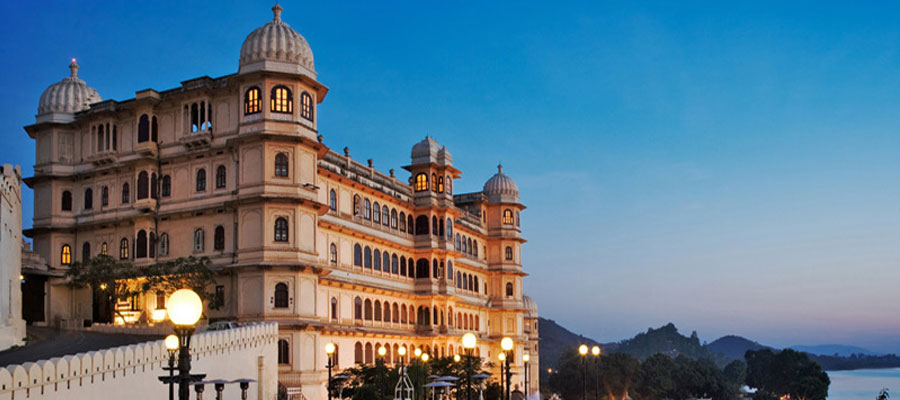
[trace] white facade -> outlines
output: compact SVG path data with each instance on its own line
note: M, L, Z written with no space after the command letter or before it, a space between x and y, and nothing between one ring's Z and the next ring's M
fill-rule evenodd
M21 314L22 309L20 279L22 260L22 241L21 176L20 167L4 164L0 169L2 180L0 184L0 228L0 266L0 350L22 344L25 336L25 324Z

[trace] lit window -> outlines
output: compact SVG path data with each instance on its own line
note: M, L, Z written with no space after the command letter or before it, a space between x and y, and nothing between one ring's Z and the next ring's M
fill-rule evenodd
M106 242L103 242L101 246L101 254L103 255L107 255L108 253L108 246Z
M123 238L120 242L120 259L124 260L129 258L129 242L127 238Z
M62 246L61 253L61 264L66 265L70 265L72 261L71 258L71 249L70 245L66 244Z
M416 175L415 184L415 191L419 192L420 191L424 191L428 189L428 179L427 174L421 173L420 173Z
M301 117L309 121L313 121L313 103L311 95L304 91L301 95Z
M245 115L253 114L261 112L261 90L257 87L252 87L246 91L244 102Z
M508 209L505 209L503 213L502 223L505 224L512 224L514 223L514 219L513 215L512 210Z
M272 89L271 98L271 111L278 113L292 113L293 111L292 95L290 89L284 86L277 86Z

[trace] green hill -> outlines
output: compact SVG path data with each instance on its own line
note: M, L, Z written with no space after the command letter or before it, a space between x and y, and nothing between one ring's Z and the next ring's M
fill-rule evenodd
M540 365L541 371L545 371L549 368L556 368L559 359L564 350L578 347L581 343L591 346L600 344L589 338L574 333L570 331L558 324L553 320L543 318L539 318L539 327L540 339L539 343ZM605 350L606 346L602 346Z

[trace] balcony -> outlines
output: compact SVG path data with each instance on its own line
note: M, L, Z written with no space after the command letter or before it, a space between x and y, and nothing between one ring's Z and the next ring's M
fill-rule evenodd
M140 142L135 145L135 151L138 155L150 157L155 157L158 153L158 143L150 141L146 141L144 142Z
M157 203L157 199L152 198L148 197L146 198L138 199L133 202L133 208L139 210L148 211L155 210Z
M199 131L186 133L180 140L183 145L189 149L195 149L207 147L210 145L212 137L212 132L211 128Z
M116 162L117 158L116 152L111 150L106 150L97 152L89 156L88 160L98 166L108 165Z

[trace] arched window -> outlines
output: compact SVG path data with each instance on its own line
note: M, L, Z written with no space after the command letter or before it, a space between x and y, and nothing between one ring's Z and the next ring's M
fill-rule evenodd
M204 232L202 228L197 228L194 233L194 252L203 252L205 245L205 236Z
M248 115L258 113L261 111L261 92L259 88L254 86L248 89L245 94L244 103L244 111L245 115Z
M377 299L374 303L374 321L381 321L382 319L382 306L380 301L378 300Z
M164 233L160 235L159 242L159 250L160 256L168 256L169 252L169 238L167 233Z
M415 274L414 261L412 257L411 257L407 259L408 269L408 277L411 278L415 278Z
M415 191L417 192L424 191L428 189L428 179L427 174L423 173L420 173L416 175L415 182Z
M396 210L397 209L392 209L391 212L391 223L390 221L391 228L396 229L398 228L398 214Z
M456 273L456 287L461 289L462 287L462 283L461 274L458 270Z
M399 313L399 307L397 303L395 301L392 306L392 315L391 322L395 323L399 323L400 322Z
M61 249L61 264L64 265L69 265L72 263L71 246L67 244L64 244Z
M446 221L446 226L447 238L450 240L452 240L453 236L452 229L452 222L451 218L447 218Z
M101 246L101 250L100 254L104 255L108 255L108 246L107 242L103 242Z
M450 280L453 280L453 265L452 261L447 260L447 275Z
M380 250L376 249L374 251L374 263L373 261L374 266L374 270L379 271L381 270L381 266L382 262L381 258L381 254Z
M367 268L372 268L372 255L371 248L367 246L364 249L364 267Z
M90 243L86 242L84 244L83 242L82 253L82 262L87 261L91 259L91 247Z
M434 278L438 278L440 277L440 273L438 265L438 261L439 260L435 259L433 261L433 266L432 277Z
M395 275L399 273L399 260L397 255L396 254L392 254L391 259L391 273Z
M508 246L505 249L505 259L509 261L512 261L513 259L513 252L512 247Z
M407 227L407 233L412 234L414 233L414 229L413 218L411 214L407 216L407 224L406 229Z
M301 117L312 122L314 118L313 103L312 98L310 94L305 91L301 93Z
M206 173L204 168L202 168L197 171L196 176L196 190L197 192L201 192L205 191L206 187Z
M438 188L436 174L432 173L431 175L432 189L433 191L437 191Z
M360 196L356 195L354 195L353 202L353 214L354 216L358 216L362 214L362 204Z
M473 285L471 289L477 293L479 284L478 276L474 276L473 279Z
M507 297L511 297L514 295L513 290L513 285L511 282L507 282L506 285L506 295Z
M149 235L149 257L151 258L155 258L156 256L157 238L154 232L150 232Z
M363 263L362 251L362 247L358 244L354 244L354 260L353 262L355 266L359 266L362 267Z
M465 254L467 254L467 240L465 236L463 236L462 241L462 245L461 252Z
M145 171L141 171L138 176L137 185L137 200L146 199L149 195L149 174Z
M283 153L278 153L275 157L275 177L288 177L289 166L287 154Z
M389 226L389 210L387 206L385 205L386 206L382 206L382 224L385 226Z
M373 319L373 307L372 303L370 299L366 299L364 302L364 319L368 321L372 321Z
M452 195L452 178L448 175L446 178L446 192L451 195Z
M129 258L129 243L127 238L122 238L120 242L120 252L119 257L124 260Z
M443 193L444 191L444 177L442 176L440 177L438 177L437 185L438 189L438 193Z
M216 182L215 184L217 189L225 188L226 184L226 169L224 165L219 165L216 170Z
M357 320L362 320L362 301L360 297L356 297L354 301L354 319Z
M389 273L390 271L390 257L388 252L384 251L382 254L382 264L383 268L382 268L385 273Z
M161 188L161 193L162 197L169 197L171 194L171 177L168 175L166 175L162 177Z
M286 218L280 217L275 220L275 231L274 233L276 242L288 242L288 222Z
M333 320L337 320L338 318L338 313L337 309L338 303L337 298L333 297L332 296L330 306L331 304L331 319Z
M84 209L88 210L92 209L93 197L93 193L91 188L86 188L84 194Z
M400 259L400 263L399 267L401 277L406 277L407 275L407 269L406 260L405 256L401 256Z
M502 222L504 224L510 224L510 225L514 223L514 219L512 210L510 209L506 209L503 211L503 215Z
M125 204L129 203L130 199L130 188L128 183L126 182L127 183L123 183L122 190L122 203Z
M478 257L478 244L477 240L473 242L472 250L474 258L475 257Z
M432 216L432 235L438 236L437 235L439 234L439 230L438 221L436 216Z
M337 204L336 191L332 188L329 193L329 206L332 211L337 211Z
M154 199L158 199L158 182L156 173L155 172L151 174L150 185L150 197Z
M292 94L289 88L282 85L273 87L271 94L271 104L270 111L278 113L287 113L289 114L293 112L293 105Z
M424 258L419 258L416 263L416 278L429 278L429 264L428 260Z
M101 191L101 207L105 207L109 205L109 190L107 186L102 186Z
M515 223L518 228L520 225L520 212L518 211L516 211L515 216Z
M274 298L274 308L287 308L289 300L288 291L288 284L281 282L275 285Z
M62 211L72 211L72 195L70 191L66 190L62 192L61 203L61 207ZM127 188L127 183L125 187Z
M468 252L466 252L470 255L474 254L473 253L473 245L472 240L470 237L468 240L468 248L467 246Z
M155 143L156 142L158 142L158 128L157 117L153 115L152 119L151 128L151 141Z
M365 346L365 360L366 364L372 364L373 362L373 347L371 343L367 343Z
M370 220L372 218L371 207L371 203L369 199L365 199L364 202L364 212L363 216L366 220Z
M427 216L421 215L416 218L415 229L415 235L429 234L429 226L428 228L429 221Z
M147 257L147 233L143 230L138 231L135 243L135 258L139 259Z
M363 347L361 343L360 342L356 342L354 348L354 362L357 364L362 364L364 363L363 352Z
M330 246L329 251L329 255L330 263L333 265L337 265L337 247L335 243L331 243Z
M278 360L278 364L286 365L290 364L289 351L289 345L288 340L284 339L278 339L278 354L277 356Z
M372 220L375 224L380 223L381 217L381 211L379 203L376 201L373 206L373 215Z
M142 114L139 119L138 130L138 143L146 142L150 140L150 122L149 118L146 114Z
M214 235L214 250L220 251L225 249L225 232L224 227L220 225L215 228Z

